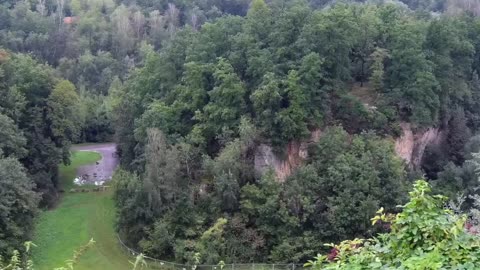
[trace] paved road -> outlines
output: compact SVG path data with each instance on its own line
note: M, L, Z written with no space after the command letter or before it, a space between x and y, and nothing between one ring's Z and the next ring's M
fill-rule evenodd
M102 155L102 159L94 164L82 166L77 169L77 176L81 177L83 176L86 181L90 183L94 183L96 181L109 181L119 163L118 158L115 153L116 153L116 145L113 143L104 143L102 144L95 144L89 145L75 146L71 149L77 151L94 151L99 153Z

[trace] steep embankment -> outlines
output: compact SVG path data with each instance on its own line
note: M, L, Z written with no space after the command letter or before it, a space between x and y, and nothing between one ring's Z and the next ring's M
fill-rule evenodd
M261 144L257 146L254 157L255 169L259 174L263 173L270 168L273 168L279 181L284 181L288 176L292 174L294 170L300 166L308 156L308 145L317 142L320 138L322 134L322 130L318 129L312 132L309 139L301 142L295 141L289 143L286 147L283 155L276 153L271 146L265 144ZM395 151L399 157L403 159L408 166L413 169L420 169L423 156L428 145L441 143L443 133L441 129L436 127L432 127L421 130L414 130L410 123L402 122L400 126L402 130L402 135L394 139Z
M395 140L395 150L398 155L412 168L417 169L421 166L422 159L425 152L426 147L430 144L439 144L443 135L441 130L436 127L432 127L422 130L414 131L409 123L401 123L400 125L403 133L400 137Z
M286 147L284 157L274 152L273 148L269 145L263 144L258 145L255 152L254 161L256 172L261 174L270 168L273 168L279 181L284 181L295 169L301 165L304 160L308 157L308 145L317 142L320 138L322 133L321 129L313 130L309 139L301 142L297 141L290 142Z

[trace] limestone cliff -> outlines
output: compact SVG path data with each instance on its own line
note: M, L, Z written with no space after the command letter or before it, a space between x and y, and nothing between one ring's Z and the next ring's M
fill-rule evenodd
M270 145L261 144L256 147L254 159L256 173L262 174L270 168L274 170L279 181L283 182L288 176L292 174L295 169L301 165L304 160L308 157L308 145L312 143L317 142L320 138L322 133L319 129L312 132L309 139L301 142L295 141L289 143L286 147L282 154L275 153ZM414 130L410 124L405 122L400 124L402 131L402 135L394 140L395 146L395 152L407 163L410 168L415 169L420 168L422 160L426 147L430 144L437 144L441 143L443 132L438 128L433 127L421 130Z
M398 155L412 168L417 169L421 166L421 162L426 148L429 144L436 144L440 143L443 135L442 131L439 128L431 127L427 129L416 131L414 131L409 123L401 123L400 125L403 133L400 137L395 140L395 150Z
M290 142L286 147L284 156L274 152L272 147L265 144L261 144L257 146L254 159L255 167L256 172L262 174L270 168L274 170L278 180L282 182L298 167L299 167L308 156L307 148L310 143L317 142L320 138L321 137L321 129L313 130L309 139L301 142L295 141Z

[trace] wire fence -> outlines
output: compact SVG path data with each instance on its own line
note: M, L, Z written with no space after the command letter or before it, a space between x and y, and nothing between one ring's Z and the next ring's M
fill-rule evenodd
M275 264L253 263L247 263L241 264L206 265L196 265L196 268L194 270L299 270L303 268L303 264L296 264L292 263L288 264ZM149 269L161 269L184 270L193 270L193 265L182 264L166 261L161 260L144 255L144 259L147 261ZM137 257L140 253L127 246L121 239L118 234L117 237L118 241L123 250L133 257Z

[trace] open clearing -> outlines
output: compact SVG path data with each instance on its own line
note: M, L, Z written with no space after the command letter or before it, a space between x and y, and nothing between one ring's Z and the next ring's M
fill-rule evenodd
M97 145L81 146L81 151L74 151L72 157L72 165L60 167L60 179L63 189L67 191L56 208L42 213L39 218L35 231L34 242L38 247L34 248L32 256L36 264L36 269L43 270L50 270L65 265L65 261L72 258L74 251L84 245L92 238L96 241L95 245L84 253L75 266L75 270L89 270L93 269L112 270L126 270L130 269L129 257L118 245L114 228L115 212L111 189L105 192L73 193L67 193L73 186L73 180L79 167L89 164L94 164L102 158L98 152L92 152L87 150L96 150ZM112 150L116 146L111 143Z
M118 165L118 159L116 153L115 145L110 143L103 143L105 144L100 144L78 145L72 148L77 153L81 153L85 151L94 151L100 154L102 158L97 162L84 165L77 168L76 176L84 176L88 183L92 184L96 181L105 181L111 178L112 175Z

